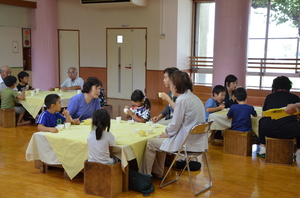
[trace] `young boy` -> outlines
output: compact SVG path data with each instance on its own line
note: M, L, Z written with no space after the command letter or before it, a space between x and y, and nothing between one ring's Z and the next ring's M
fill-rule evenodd
M70 117L68 110L64 110L62 114L66 115L65 116L65 117L60 114L59 112L61 109L61 104L60 97L56 94L50 94L46 96L44 103L46 105L47 109L47 110L41 113L39 117L37 122L38 126L38 131L48 132L57 133L59 129L55 128L58 124L63 124L66 122L72 123L71 115Z
M28 84L29 78L29 74L27 72L23 71L21 71L18 75L19 82L20 82L17 86L18 91L22 91L24 90L26 91L30 90L34 90L34 88L33 88Z
M226 93L225 87L224 87L221 85L217 85L213 88L212 92L212 96L214 96L210 98L206 101L205 108L206 121L208 120L209 114L223 109L225 108L225 105L222 103L220 103L224 100Z
M255 117L257 116L257 112L255 111L253 106L249 105L246 104L247 93L245 89L242 87L240 87L235 90L234 95L238 104L236 104L232 105L227 115L228 119L232 119L231 129L237 131L247 132L252 130L251 117L251 115Z
M25 90L24 92L23 90L21 95L19 94L14 90L13 90L16 86L16 84L17 80L15 76L7 76L6 78L5 76L4 82L7 87L3 89L1 95L2 101L1 108L4 109L10 109L14 108L17 115L18 113L19 115L17 122L17 126L26 125L31 124L31 121L24 121L25 110L23 106L15 106L15 99L25 100Z

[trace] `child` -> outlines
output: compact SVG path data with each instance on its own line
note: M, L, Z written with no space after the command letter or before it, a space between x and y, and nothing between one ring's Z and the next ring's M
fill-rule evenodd
M114 136L110 133L109 134L110 126L110 116L106 110L104 109L99 109L95 111L94 110L92 117L92 127L93 129L89 135L87 140L88 146L88 157L89 155L88 161L95 162L97 162L105 164L113 164L119 161L118 160L118 159L112 155L112 149L115 144L115 140Z
M72 119L68 111L64 109L63 113L66 117L66 118L59 113L61 109L61 103L59 95L55 94L50 94L46 96L44 103L47 108L48 109L43 112L42 112L38 118L37 125L38 123L38 131L48 132L57 133L59 129L55 128L58 124L62 124L66 122L72 123Z
M31 124L31 121L24 121L25 110L23 106L15 106L15 100L16 98L22 100L26 99L25 98L25 91L23 90L20 96L15 90L13 90L16 86L16 84L17 80L15 76L7 76L6 78L5 76L4 82L7 87L2 90L1 97L2 101L1 108L4 109L10 109L14 108L17 115L18 113L19 115L17 122L17 126L26 125Z
M145 96L141 90L136 90L131 94L132 105L129 110L128 105L127 107L126 105L124 109L128 109L125 113L127 114L127 118L130 118L136 122L140 122L144 123L150 119L150 114L151 104L149 99Z
M26 91L30 90L34 90L34 88L33 88L28 84L29 78L29 74L27 72L23 71L21 71L18 75L19 82L20 82L17 86L18 91L22 91L24 90Z
M255 117L257 116L257 114L253 106L249 105L246 104L247 93L245 89L242 87L240 87L235 90L234 95L238 104L236 104L232 105L227 115L228 119L232 119L231 129L237 131L247 132L252 130L251 117L251 115Z
M223 109L225 108L225 105L222 103L220 103L224 100L226 93L225 87L224 87L221 85L217 85L213 88L212 92L212 96L214 96L210 98L206 101L205 108L206 121L208 120L209 114Z

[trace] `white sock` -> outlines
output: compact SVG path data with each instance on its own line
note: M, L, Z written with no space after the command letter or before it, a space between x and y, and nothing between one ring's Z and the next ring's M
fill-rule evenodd
M261 154L261 155L266 153L266 147L264 146L260 146L260 149L259 154ZM300 157L300 156L299 155L299 157Z
M299 169L300 167L300 149L297 150L295 156L296 154L296 161Z

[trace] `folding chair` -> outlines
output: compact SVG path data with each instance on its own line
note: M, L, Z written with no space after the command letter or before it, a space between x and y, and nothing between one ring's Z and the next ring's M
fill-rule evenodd
M174 152L166 152L168 153L176 155L169 168L167 172L163 178L160 184L160 188L161 188L178 180L186 169L187 167L188 172L190 185L191 187L192 193L196 196L205 191L211 188L212 184L212 178L211 176L207 153L208 149L202 152L190 152L186 150L186 144L191 134L201 134L206 133L208 132L213 121L210 121L202 124L198 124L194 126L190 129L189 133L181 147L178 151ZM204 189L200 191L195 193L191 175L190 170L189 163L192 158L195 158L203 154L205 153L205 161L207 168L207 169L209 176L209 186ZM175 179L168 182L164 184L164 182L167 176L175 163L179 156L180 156L184 157L186 161L186 165Z

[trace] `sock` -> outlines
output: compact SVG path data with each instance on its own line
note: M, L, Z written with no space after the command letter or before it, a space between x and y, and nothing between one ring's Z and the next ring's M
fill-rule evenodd
M266 152L266 147L264 146L260 146L260 149L259 154L265 154ZM299 157L300 157L300 156L299 155Z
M296 154L296 162L298 166L299 169L300 167L300 149L297 150L295 156Z

